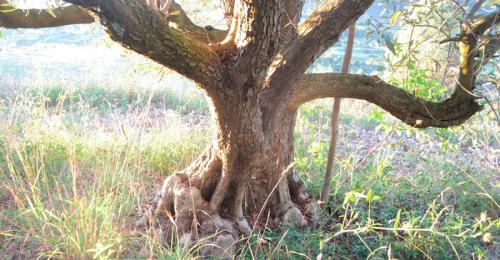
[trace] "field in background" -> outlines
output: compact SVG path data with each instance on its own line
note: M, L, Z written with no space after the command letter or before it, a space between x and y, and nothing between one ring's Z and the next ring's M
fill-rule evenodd
M158 258L176 259L190 257L198 248L162 247L149 232L135 226L164 177L182 168L200 153L211 136L208 106L201 92L190 84L179 86L180 82L176 76L169 76L161 82L126 79L111 82L94 80L78 82L48 79L22 82L5 79L0 83L0 219L0 258L65 258L71 256L100 259L115 258L136 258L154 255ZM287 229L277 233L266 231L248 239L239 250L248 258L303 258L316 259L318 255L345 259L386 258L413 259L427 257L438 259L458 258L497 259L500 255L500 218L499 129L491 112L484 111L463 126L449 129L414 130L407 127L365 102L346 100L343 105L338 158L336 162L329 211L324 213L318 226L301 230ZM325 168L328 145L331 100L320 100L301 107L296 130L296 168L314 195L318 196Z

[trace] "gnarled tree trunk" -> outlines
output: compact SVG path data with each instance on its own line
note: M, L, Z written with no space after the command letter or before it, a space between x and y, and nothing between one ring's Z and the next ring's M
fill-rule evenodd
M179 5L172 0L65 0L83 8L62 8L57 10L70 12L67 16L53 17L43 13L33 16L34 23L17 12L8 15L0 13L0 27L35 27L39 24L50 26L64 25L74 21L84 23L96 18L115 41L177 72L198 83L212 101L212 113L215 119L215 129L212 143L202 155L186 169L167 178L157 202L151 222L159 224L160 235L169 242L172 237L185 245L201 237L211 237L206 242L216 245L201 248L203 255L229 256L233 254L239 235L249 235L253 227L260 223L302 225L312 222L315 217L315 206L304 185L293 171L293 132L298 107L305 102L318 98L331 97L362 99L378 105L406 123L415 127L446 127L463 123L482 108L475 101L478 97L472 93L478 68L491 56L483 56L481 60L476 59L490 27L499 23L498 12L463 23L461 36L448 40L460 42L461 62L455 91L451 97L441 102L424 101L373 76L329 73L323 74L304 74L308 68L323 52L336 43L344 30L368 9L374 0L326 0L306 19L299 24L304 0L221 0L229 27L227 31L200 27L193 23ZM488 45L494 55L500 45Z
M163 226L176 225L177 239L182 243L188 243L193 239L218 233L213 239L233 242L216 243L225 250L208 247L203 248L221 252L213 253L220 256L222 251L233 252L239 234L250 235L253 226L265 223L274 226L283 224L287 225L304 226L315 218L315 203L308 194L303 184L293 171L294 141L293 137L297 108L287 106L286 102L271 106L261 101L266 95L256 89L264 89L260 85L250 86L246 91L238 87L228 93L227 98L220 99L214 106L213 112L216 119L214 140L204 153L185 170L167 178L164 184L156 209L156 217L163 218L161 222ZM165 216L175 216L175 222L169 223Z

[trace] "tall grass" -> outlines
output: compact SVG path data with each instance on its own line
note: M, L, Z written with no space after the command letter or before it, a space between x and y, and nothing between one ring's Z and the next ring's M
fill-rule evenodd
M499 138L499 129L492 113L480 113L465 125L447 129L414 130L375 109L375 115L356 107L356 102L346 105L341 132L341 151L335 169L336 174L333 180L328 213L324 212L320 228L304 232L291 231L283 243L289 250L309 256L321 255L325 257L341 258L456 259L461 258L484 259L496 259L500 254L500 212ZM329 129L326 121L330 114L326 101L316 101L300 111L296 137L296 167L312 191L318 195L321 185L317 180L322 180L326 162ZM272 234L275 241L281 240L280 234ZM369 116L355 116L362 111Z
M150 231L134 226L149 206L149 201L165 176L183 168L203 149L211 135L206 105L201 93L191 90L180 93L165 87L148 87L94 83L77 87L59 82L45 82L24 87L0 88L0 228L0 258L90 258L101 259L134 258L189 259L195 257L200 244L188 248L162 245ZM388 258L411 259L429 258L442 259L454 258L493 259L499 257L500 219L500 176L498 172L499 131L489 113L481 113L465 126L442 130L416 130L408 128L364 103L356 101L346 104L342 118L340 152L337 160L328 210L322 213L319 226L303 229L263 230L240 243L239 255L246 258L267 259L314 259ZM329 132L330 101L321 100L306 105L300 110L296 133L296 168L314 195L318 195L325 166Z
M139 256L140 249L152 242L144 230L136 230L133 225L144 211L146 203L163 177L183 167L196 156L205 145L207 125L194 125L180 116L182 107L177 104L165 103L172 106L171 117L161 118L162 124L148 122L160 116L154 114L160 110L154 107L154 93L147 93L151 98L132 103L117 110L101 109L98 105L107 101L114 104L124 98L124 92L108 91L118 98L109 101L110 94L102 95L94 87L81 89L78 94L58 87L43 89L40 93L28 88L16 96L3 99L0 135L0 175L2 207L0 211L0 250L2 257L93 258L101 259Z

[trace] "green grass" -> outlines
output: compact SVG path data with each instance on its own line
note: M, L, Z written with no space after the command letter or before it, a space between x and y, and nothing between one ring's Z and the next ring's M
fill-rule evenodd
M0 135L0 193L1 203L0 254L3 258L40 256L44 258L66 258L72 256L84 258L100 258L139 257L139 248L158 248L144 231L135 231L133 225L139 218L145 201L164 176L180 169L196 157L206 144L206 126L200 126L194 129L179 116L162 125L151 128L145 119L153 110L154 98L130 103L123 107L120 102L126 99L125 93L117 90L91 87L68 94L70 90L57 87L36 91L29 89L11 99L4 98L2 103L7 105L2 108ZM183 114L183 103L161 101L175 109L175 114ZM98 106L107 99L122 109L110 110ZM178 249L156 249L167 255ZM180 101L168 91L165 96ZM159 93L141 93L153 97Z
M443 259L457 258L494 259L499 256L500 220L500 176L494 155L499 143L497 123L482 112L465 125L448 129L433 129L419 130L411 129L382 113L375 121L372 114L361 118L351 114L352 108L348 107L345 111L344 127L341 131L338 160L334 168L336 174L333 180L328 212L324 213L322 227L300 232L290 231L285 240L286 250L311 257L321 254L326 257L350 259L354 258ZM311 190L318 195L322 184L314 180L322 180L325 168L329 137L327 120L331 104L319 101L311 105L315 110L307 109L301 110L296 137L296 167ZM471 146L476 148L475 152L467 152ZM493 163L487 153L492 153ZM273 234L277 241L280 235Z
M186 166L205 146L210 136L205 101L200 93L187 91L182 96L166 88L159 88L88 85L81 87L48 83L49 87L30 87L0 94L0 229L0 258L93 258L97 259L140 258L153 255L160 259L191 259L197 249L160 245L147 230L136 228L134 224L147 209L148 201L164 177ZM371 114L373 107L360 102L346 103L342 115L341 138L328 210L323 212L319 226L302 230L290 229L273 231L265 230L243 242L238 252L246 258L269 259L316 259L318 255L340 259L365 258L432 259L448 259L453 258L494 259L500 257L500 194L500 176L498 172L498 129L488 113L482 113L464 126L443 130L415 130L406 127L382 113ZM322 184L328 146L331 101L321 100L301 108L296 131L296 168L314 195L318 195Z

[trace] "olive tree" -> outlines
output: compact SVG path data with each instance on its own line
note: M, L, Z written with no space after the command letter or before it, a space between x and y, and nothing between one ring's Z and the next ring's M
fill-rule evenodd
M304 0L220 0L229 29L222 30L209 26L202 27L194 23L179 4L172 0L66 0L70 5L51 9L50 13L42 10L32 10L28 16L21 10L0 13L0 26L8 28L34 28L98 21L106 30L112 39L125 47L143 55L197 83L209 98L215 123L212 141L203 153L189 167L166 178L152 214L164 237L170 237L175 227L177 241L187 244L198 238L210 236L218 247L205 249L215 251L204 254L232 254L239 235L248 235L253 231L249 223L255 224L268 218L281 224L302 226L315 221L316 203L294 171L293 163L294 147L294 129L298 108L304 103L318 98L333 97L362 99L377 105L410 126L419 128L456 126L463 123L482 108L473 93L478 69L484 60L477 58L490 29L500 21L496 12L462 21L461 34L447 41L459 41L460 63L453 94L445 100L438 102L423 100L374 76L339 73L306 74L307 70L313 62L338 41L345 29L367 11L375 0L325 0L305 19L301 20Z

